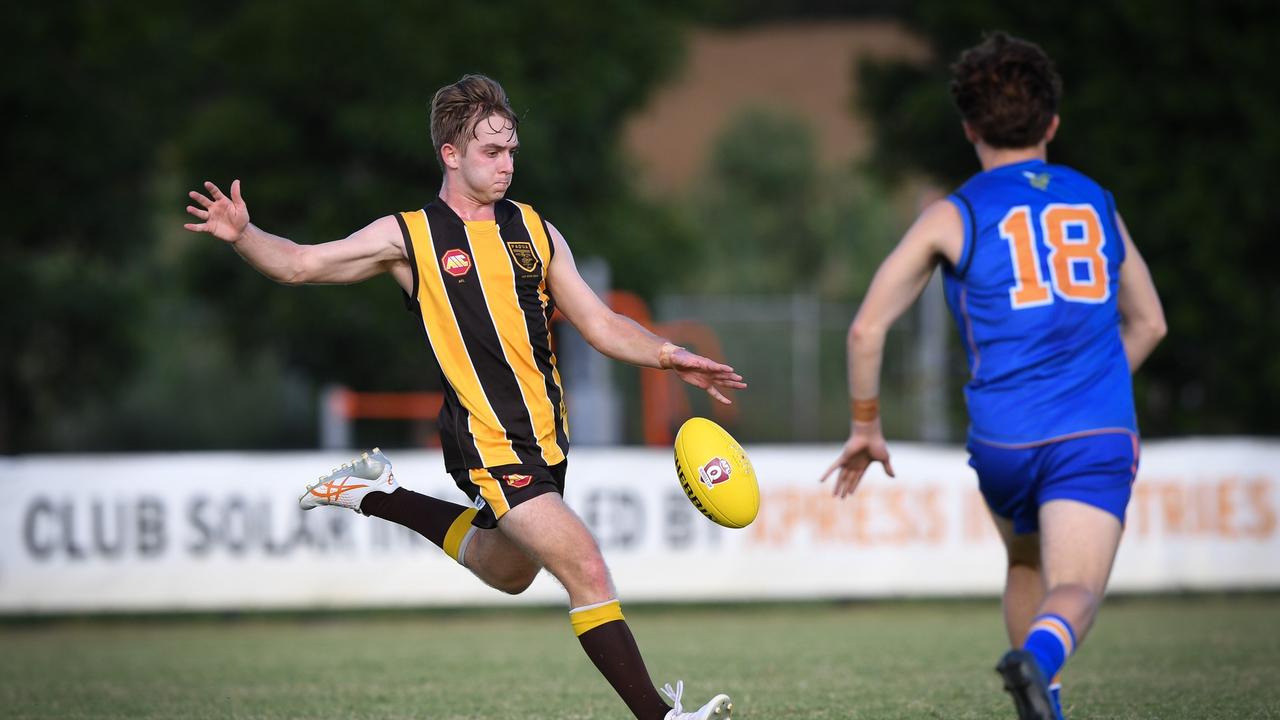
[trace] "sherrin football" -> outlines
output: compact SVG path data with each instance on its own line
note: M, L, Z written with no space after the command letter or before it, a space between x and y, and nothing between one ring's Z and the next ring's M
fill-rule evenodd
M741 446L720 426L705 418L695 417L686 421L679 430L674 444L676 469L681 486L693 505L712 521L729 528L743 528L754 520L759 510L760 496L756 475L751 463Z

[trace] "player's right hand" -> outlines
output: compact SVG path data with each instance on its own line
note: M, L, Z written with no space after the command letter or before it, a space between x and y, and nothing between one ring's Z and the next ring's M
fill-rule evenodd
M850 436L843 447L840 455L821 477L820 482L824 482L833 472L837 472L833 495L840 498L844 498L856 490L866 470L872 462L881 462L888 476L894 477L887 447L878 420L871 424L854 423Z
M189 196L199 207L188 205L186 211L203 222L183 224L188 231L208 233L226 242L235 243L240 239L249 223L249 215L240 191L240 182L237 178L231 185L231 196L227 197L216 185L208 181L203 184L209 196L191 190Z
M731 400L722 393L721 389L745 389L747 385L742 376L736 373L732 367L723 364L680 348L670 356L668 368L675 372L686 383L705 390L712 398L723 404L732 404Z

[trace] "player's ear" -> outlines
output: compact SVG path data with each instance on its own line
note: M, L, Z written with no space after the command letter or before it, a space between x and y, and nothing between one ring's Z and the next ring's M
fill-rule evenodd
M1059 127L1060 121L1060 116L1055 113L1045 133L1044 140L1045 143L1051 142L1054 138Z
M455 170L459 169L461 158L461 150L450 143L445 143L440 150L442 161L447 168Z
M963 131L968 142L976 145L981 141L981 137L967 121L962 121L962 125Z

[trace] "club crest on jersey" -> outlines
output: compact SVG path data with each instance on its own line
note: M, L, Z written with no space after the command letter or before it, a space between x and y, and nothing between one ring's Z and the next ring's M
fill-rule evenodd
M533 272L537 265L537 257L531 242L525 241L506 242L507 248L518 267L527 272Z
M1028 171L1024 171L1023 174L1028 180L1033 187L1039 190L1046 190L1050 183L1051 177L1049 173L1035 173Z
M524 474L516 474L508 474L503 476L504 481L510 486L514 488L522 488L528 486L532 480L532 476Z
M699 479L709 489L728 480L731 473L731 466L727 461L716 456L706 463L699 471Z
M471 259L467 253L460 249L450 249L442 256L441 261L442 267L445 272L454 277L460 277L468 273L472 267L472 263Z

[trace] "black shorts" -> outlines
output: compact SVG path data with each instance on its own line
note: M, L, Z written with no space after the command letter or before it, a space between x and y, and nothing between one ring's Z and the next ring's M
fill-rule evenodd
M563 495L567 465L566 459L555 466L525 465L516 464L482 468L463 469L450 472L456 484L472 501L478 512L472 522L474 526L484 529L496 528L501 517L513 507L540 495L551 492Z

